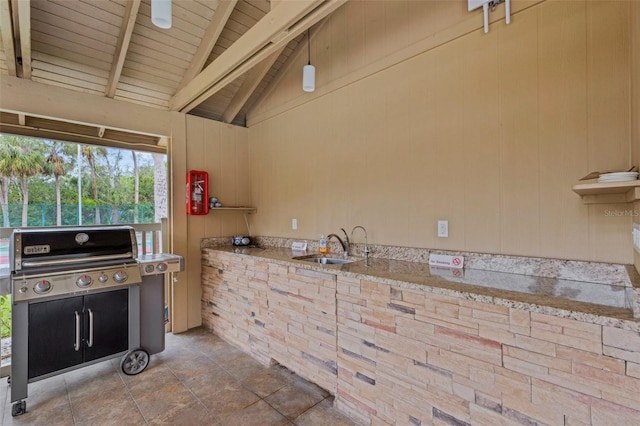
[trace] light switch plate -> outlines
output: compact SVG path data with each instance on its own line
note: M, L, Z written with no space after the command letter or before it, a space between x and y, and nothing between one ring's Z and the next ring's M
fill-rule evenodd
M293 230L297 230L297 219L295 218L293 218L291 222L292 231Z
M437 224L438 228L437 235L442 238L447 238L448 236L448 221L446 220L438 220Z

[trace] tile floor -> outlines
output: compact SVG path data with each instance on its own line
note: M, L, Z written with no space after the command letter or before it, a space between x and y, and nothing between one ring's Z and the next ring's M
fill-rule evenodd
M126 376L120 370L118 358L29 384L26 413L15 418L11 416L10 389L5 378L0 379L0 417L3 425L25 424L36 425L141 425L145 424L262 426L279 425L299 425L338 426L355 424L332 408L332 397L325 391L278 365L264 367L252 358L204 329L198 328L179 335L167 334L165 351L152 356L149 364L145 371L136 376Z

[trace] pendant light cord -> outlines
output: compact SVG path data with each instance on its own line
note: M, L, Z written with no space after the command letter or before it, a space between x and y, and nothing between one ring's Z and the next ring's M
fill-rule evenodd
M310 36L309 27L307 31L308 47L308 65L311 65L310 60Z

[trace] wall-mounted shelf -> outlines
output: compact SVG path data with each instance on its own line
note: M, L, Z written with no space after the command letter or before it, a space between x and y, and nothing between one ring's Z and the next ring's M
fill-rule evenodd
M257 208L253 207L220 207L218 208L212 208L208 211L211 212L235 212L248 214L252 214L257 212Z
M581 196L584 204L624 203L634 202L640 200L640 180L627 181L623 182L618 182L598 183L596 178L573 186L572 190Z

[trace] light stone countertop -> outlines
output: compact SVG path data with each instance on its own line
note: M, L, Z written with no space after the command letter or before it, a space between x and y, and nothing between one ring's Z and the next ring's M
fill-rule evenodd
M387 284L391 286L428 292L557 316L636 331L640 331L640 318L634 318L634 314L640 316L636 291L640 286L640 278L633 267L627 268L629 276L627 285L606 284L557 278L544 277L466 268L462 271L432 267L426 263L380 258L355 258L353 263L338 265L323 265L292 259L306 253L295 253L290 248L278 247L242 247L209 245L203 244L203 251L214 250L255 257L275 263L298 268L325 272ZM341 253L327 256L342 257Z

